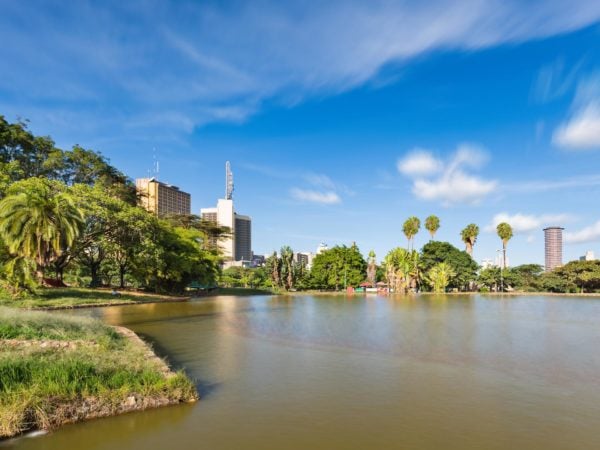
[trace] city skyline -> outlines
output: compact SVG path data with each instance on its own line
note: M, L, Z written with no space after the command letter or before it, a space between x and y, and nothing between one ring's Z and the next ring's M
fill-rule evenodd
M463 249L459 230L473 222L482 230L474 250L474 260L493 259L501 245L493 228L505 220L516 230L507 250L512 265L531 262L544 264L544 227L564 226L564 262L575 260L590 250L600 254L600 216L593 204L600 191L600 28L600 4L582 1L570 3L568 15L562 2L499 5L484 1L471 8L454 1L434 2L426 12L410 2L338 3L333 10L324 6L307 8L299 3L264 3L260 17L232 2L185 6L160 1L138 14L130 14L136 7L109 2L102 8L88 4L7 5L0 21L0 36L12 44L0 49L1 59L11 62L0 77L0 104L7 119L27 118L34 133L51 135L62 148L78 144L101 152L133 179L145 177L155 154L161 165L160 180L176 185L192 196L192 213L222 197L222 164L230 159L236 168L236 206L253 216L253 251L264 255L290 244L295 251L313 251L321 240L333 245L357 243L364 255L374 248L380 260L390 248L406 245L401 226L408 216L438 215L443 223L436 237ZM445 27L429 26L438 10L448 11ZM417 248L430 240L423 228L416 238ZM232 29L232 41L210 30ZM314 32L298 36L292 22ZM206 30L193 24L212 20ZM231 43L244 41L243 51ZM280 38L271 40L275 28Z

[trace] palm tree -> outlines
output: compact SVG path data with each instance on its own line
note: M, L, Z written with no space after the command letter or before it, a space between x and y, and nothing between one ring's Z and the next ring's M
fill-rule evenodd
M443 293L450 282L451 278L456 275L451 265L443 262L437 264L431 268L428 274L427 279L433 288L434 292L439 293Z
M414 248L414 237L418 232L420 228L420 220L416 217L412 216L405 221L403 225L403 232L407 238L408 244L408 250L412 249L411 248L411 242Z
M466 247L466 252L472 257L473 248L477 240L479 232L479 227L475 224L468 224L461 232L461 240L465 243Z
M44 271L50 264L66 250L72 246L80 231L83 224L82 214L67 193L53 193L48 185L44 185L37 189L30 189L25 192L6 197L0 203L0 235L8 247L10 253L22 257L29 258L35 262L37 278L43 282Z
M433 215L431 215L426 218L425 223L425 228L429 231L431 238L431 240L433 240L437 231L439 230L440 226L440 220L437 216Z
M498 224L496 229L498 235L502 241L503 247L503 269L507 269L506 260L506 249L508 241L512 238L513 234L512 227L508 223L505 222Z

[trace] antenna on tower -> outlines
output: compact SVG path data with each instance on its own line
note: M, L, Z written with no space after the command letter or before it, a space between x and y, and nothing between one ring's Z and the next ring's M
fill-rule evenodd
M159 175L159 163L157 159L156 153L156 149L154 146L153 151L153 172L154 176L158 181Z
M233 196L234 188L233 174L231 170L231 165L229 161L227 161L226 164L226 194L225 199L228 200L232 200Z

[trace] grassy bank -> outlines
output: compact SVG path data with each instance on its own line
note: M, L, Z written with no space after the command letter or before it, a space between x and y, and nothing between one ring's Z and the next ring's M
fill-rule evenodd
M67 288L40 288L35 293L27 297L14 299L7 295L0 296L0 305L23 308L36 309L63 309L98 306L123 305L145 303L175 301L182 301L190 298L185 296L172 296L132 291L118 291L118 295L113 295L112 291L107 289Z
M5 438L33 429L51 429L66 423L195 400L197 396L194 386L184 374L171 372L161 359L156 358L149 348L130 331L107 326L95 320L58 315L54 313L26 311L0 307L0 436Z

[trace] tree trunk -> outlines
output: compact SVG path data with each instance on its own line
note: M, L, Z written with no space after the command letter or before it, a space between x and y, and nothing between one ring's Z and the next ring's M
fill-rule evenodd
M100 265L99 263L93 263L91 264L90 265L91 279L90 286L92 287L96 287L100 286L101 282L98 272Z
M125 279L126 267L120 264L119 269L120 285L120 289L124 289L125 287Z

